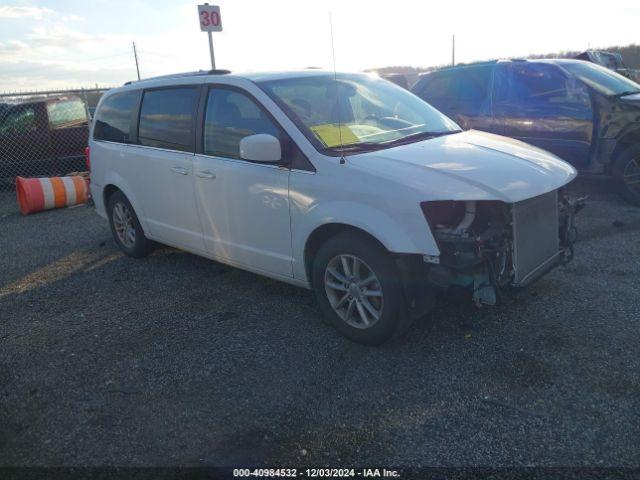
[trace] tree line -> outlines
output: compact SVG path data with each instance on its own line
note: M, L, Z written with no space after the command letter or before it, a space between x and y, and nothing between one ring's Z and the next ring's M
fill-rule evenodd
M603 48L593 48L592 50L612 52L621 54L626 67L632 69L640 69L640 45L632 44L625 46L614 46ZM403 74L416 74L439 69L450 65L437 65L439 66L423 67L397 66L392 66L372 69L369 71L374 71L380 74L398 73ZM542 54L533 54L525 58L571 58L576 56L584 51L559 51L561 52Z

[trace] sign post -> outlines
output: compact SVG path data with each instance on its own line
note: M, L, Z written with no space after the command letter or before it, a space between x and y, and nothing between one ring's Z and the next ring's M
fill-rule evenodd
M222 27L220 11L220 7L206 3L203 5L198 5L198 14L201 31L206 31L208 35L211 63L212 69L216 70L214 51L212 37L212 32L218 32L222 31Z
M210 53L211 65L212 69L214 70L216 69L215 62L214 47L213 49L212 32L208 30L208 40Z

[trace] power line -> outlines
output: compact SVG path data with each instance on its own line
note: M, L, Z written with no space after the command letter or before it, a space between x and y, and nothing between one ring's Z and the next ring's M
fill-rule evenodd
M157 51L149 49L143 46L141 49L139 45L136 47L139 57L140 55L144 56L145 55L149 56L162 57L164 60L168 57L176 58L180 58L184 55L176 52L164 51Z

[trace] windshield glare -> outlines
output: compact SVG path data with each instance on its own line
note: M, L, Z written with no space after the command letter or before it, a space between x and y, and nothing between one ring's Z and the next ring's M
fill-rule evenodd
M420 139L421 134L444 134L461 130L456 123L414 95L390 82L365 74L338 74L335 78L332 74L278 80L264 81L258 84L285 112L319 150L329 151L357 147L369 147L384 148L386 143L399 141L407 137Z
M588 62L576 62L566 63L562 65L566 70L597 91L605 95L619 95L624 93L640 91L640 85L625 77L617 73L602 66Z

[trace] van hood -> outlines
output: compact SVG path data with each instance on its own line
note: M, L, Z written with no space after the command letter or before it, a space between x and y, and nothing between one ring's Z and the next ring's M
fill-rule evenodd
M387 149L347 157L347 163L358 169L396 180L425 192L425 200L499 200L511 203L534 197L556 189L570 182L576 175L576 171L572 166L550 153L517 140L483 132L472 130Z

